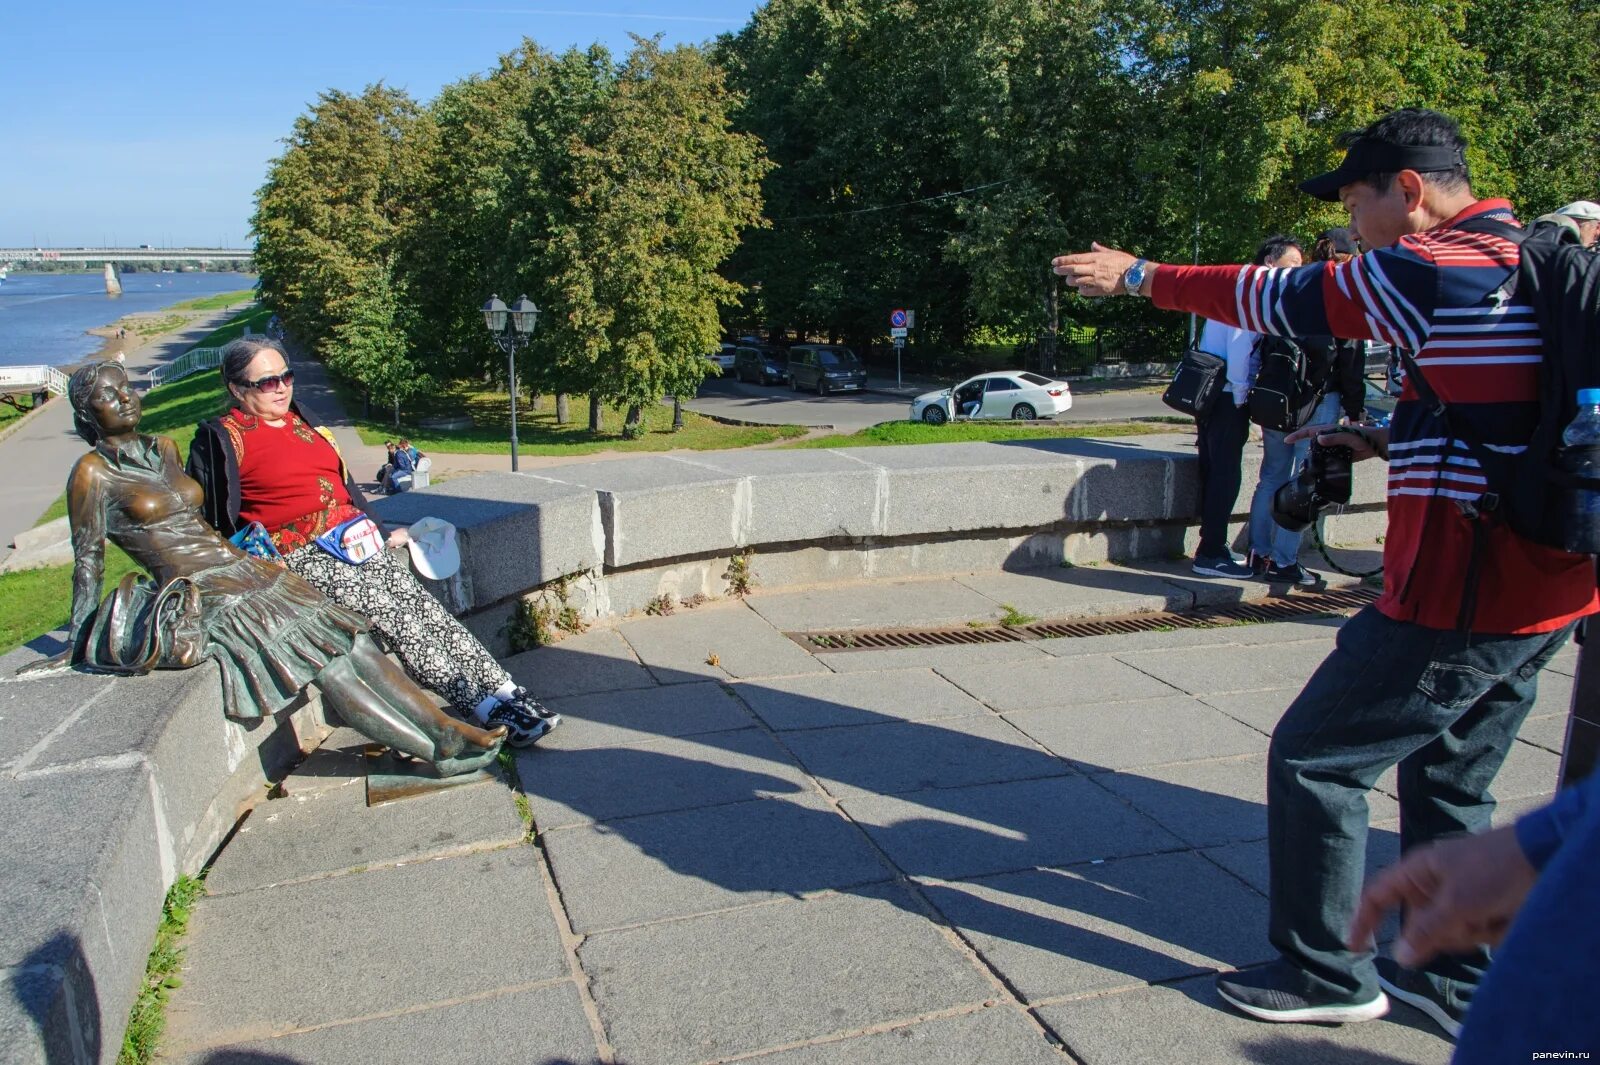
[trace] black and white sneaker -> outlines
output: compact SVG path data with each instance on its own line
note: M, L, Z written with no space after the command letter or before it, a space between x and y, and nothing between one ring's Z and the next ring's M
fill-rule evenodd
M1300 588L1317 588L1324 583L1320 575L1306 569L1297 562L1285 566L1269 565L1260 575L1261 579L1271 584L1286 584Z
M1380 957L1375 960L1380 985L1388 995L1417 1009L1425 1014L1453 1039L1458 1038L1466 1015L1466 1008L1452 1004L1421 972L1403 968L1393 959Z
M1361 1001L1311 995L1306 990L1307 981L1301 972L1282 959L1254 968L1217 976L1216 987L1219 995L1238 1010L1259 1020L1290 1023L1354 1023L1380 1018L1389 1011L1389 1000L1381 990L1371 1000Z
M505 701L522 709L542 720L549 721L552 727L559 723L561 719L559 714L545 706L533 697L524 687L518 686L514 690L510 698Z
M559 723L559 715L553 715L549 718L540 717L516 702L502 700L489 713L485 722L491 728L503 725L508 729L506 743L513 748L525 748L533 745Z
M1192 572L1201 576L1243 579L1251 578L1254 574L1250 567L1242 564L1230 557L1208 558L1196 555L1192 565Z

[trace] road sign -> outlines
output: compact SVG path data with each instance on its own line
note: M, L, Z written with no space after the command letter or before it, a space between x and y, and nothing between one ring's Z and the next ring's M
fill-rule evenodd
M891 337L896 338L903 338L907 336L908 330L904 327L897 327L895 328L891 328Z
M893 329L903 329L908 325L907 312L902 309L893 309L890 315L890 324Z
M893 345L897 351L905 347L906 342L904 337L895 337L893 343Z

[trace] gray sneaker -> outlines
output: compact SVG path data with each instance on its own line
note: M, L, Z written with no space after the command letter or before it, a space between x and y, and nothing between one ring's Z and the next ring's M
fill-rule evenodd
M560 720L559 715L552 714L549 718L539 717L518 702L499 702L487 716L487 725L491 728L503 725L508 729L506 743L513 748L525 748L531 746L551 731Z
M1259 1020L1292 1023L1353 1023L1376 1019L1388 1013L1389 1002L1382 990L1365 1002L1309 994L1306 989L1306 979L1298 969L1280 959L1273 962L1217 977L1215 986L1220 996L1240 1011Z
M1389 996L1417 1009L1426 1015L1453 1039L1458 1038L1467 1012L1465 1007L1453 1005L1421 972L1404 968L1391 958L1380 957L1375 959L1379 984Z
M1231 557L1208 558L1197 555L1193 561L1192 572L1200 576L1245 579L1252 578L1255 574L1251 567L1240 563Z

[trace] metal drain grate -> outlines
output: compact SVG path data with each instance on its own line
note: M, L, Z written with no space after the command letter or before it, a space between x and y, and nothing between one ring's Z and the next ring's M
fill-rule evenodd
M1267 598L1261 602L1202 607L1183 612L1155 612L1117 617L1034 623L1012 627L879 630L849 630L787 633L789 637L811 652L822 652L1006 643L1033 640L1137 633L1167 629L1203 628L1242 623L1269 622L1345 613L1375 602L1379 592L1366 586L1347 589Z

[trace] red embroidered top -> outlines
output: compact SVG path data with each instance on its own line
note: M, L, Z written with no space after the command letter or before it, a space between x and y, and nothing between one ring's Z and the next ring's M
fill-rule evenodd
M259 522L267 529L280 553L287 554L309 543L329 529L362 513L353 505L344 484L341 458L332 444L291 411L282 425L273 426L236 408L220 419L238 457L241 523Z

